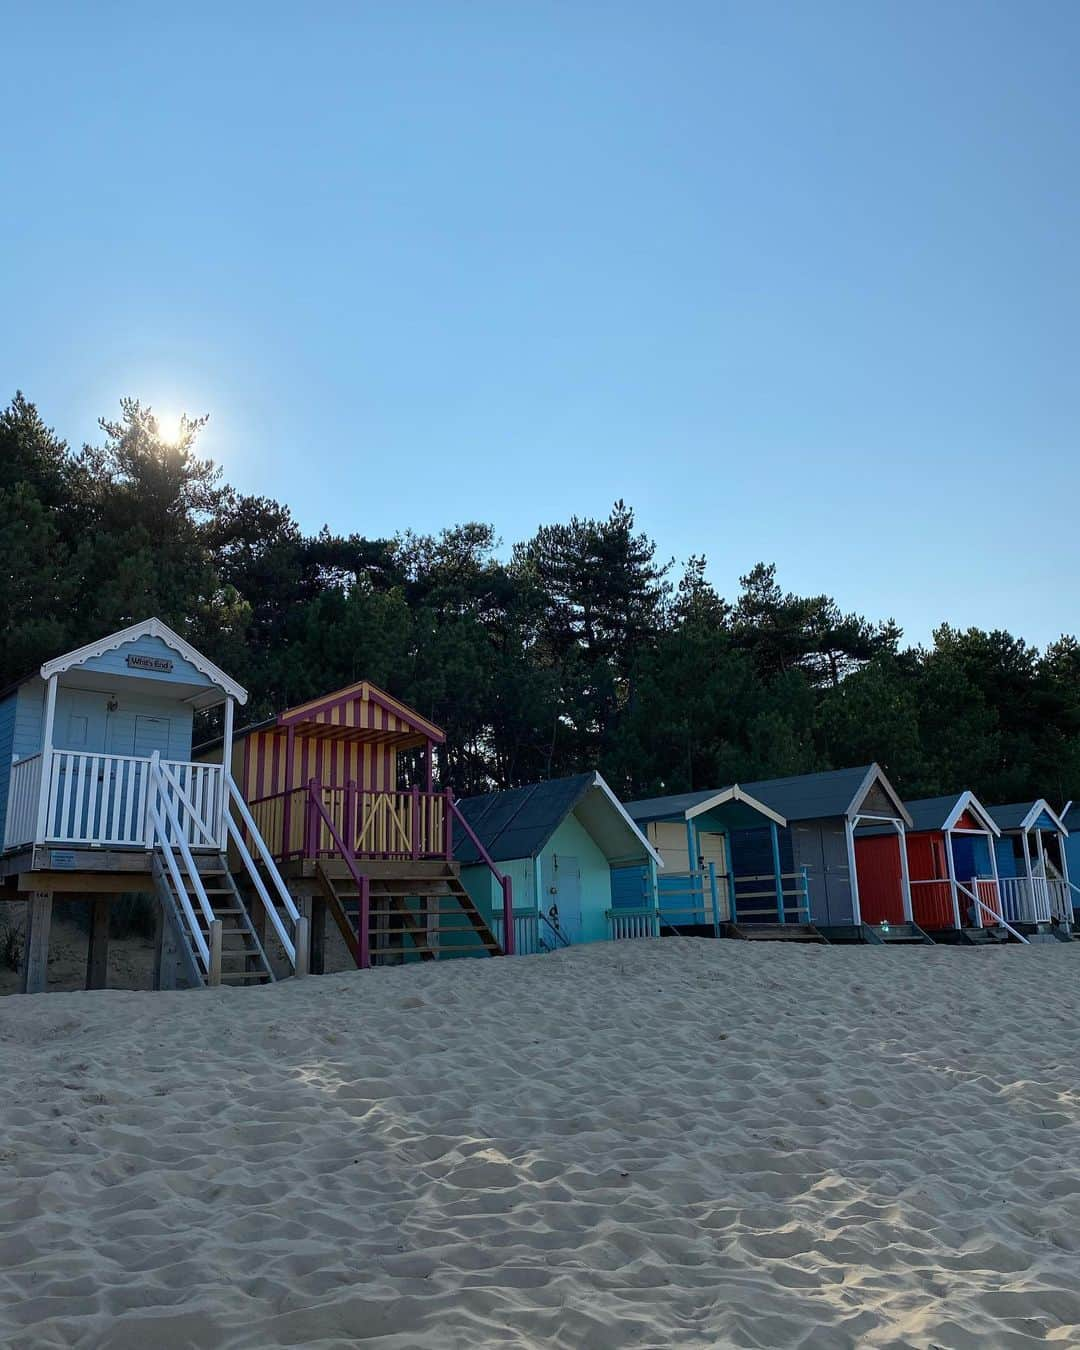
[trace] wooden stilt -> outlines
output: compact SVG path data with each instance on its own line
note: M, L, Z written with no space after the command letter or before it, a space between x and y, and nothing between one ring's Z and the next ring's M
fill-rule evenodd
M325 970L325 952L327 909L327 902L324 896L315 896L300 904L301 912L310 918L310 969L312 974L323 974Z
M107 988L109 942L109 925L111 901L109 895L101 895L94 898L90 905L90 928L86 980L86 990Z
M177 944L178 939L172 924L159 905L157 918L155 952L154 979L153 986L155 990L173 990L178 987L180 955Z
M25 993L43 993L47 987L47 963L53 899L51 892L32 892L29 897L27 909L27 924L21 974L21 991Z

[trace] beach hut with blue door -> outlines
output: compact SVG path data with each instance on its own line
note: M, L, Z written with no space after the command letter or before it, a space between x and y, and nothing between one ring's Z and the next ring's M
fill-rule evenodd
M800 923L806 920L805 878L793 870L786 818L737 784L725 788L671 795L629 802L627 810L665 863L658 879L658 900L662 931L686 935L717 936L738 916L746 923ZM624 887L614 895L616 908L630 902L628 878L620 878ZM739 862L744 866L735 883L736 905L732 903L736 843L741 849Z
M487 858L513 881L515 949L519 954L531 954L561 947L616 938L656 936L658 932L656 876L663 863L600 774L591 772L461 799L455 804L463 822L455 827L454 853L462 868L461 877L477 905L499 932L503 923L501 903ZM612 894L621 891L623 878L630 878L633 903L615 907Z
M910 800L905 803L912 822L904 837L907 867L906 879L894 831L878 827L865 828L855 836L861 916L864 923L888 932L903 923L913 923L933 940L961 942L977 939L979 930L1000 929L996 875L995 844L1001 833L987 810L970 791L933 798ZM1008 936L1003 928L997 936L1003 940Z
M988 811L1001 832L995 846L996 880L1004 920L1022 931L1048 932L1058 925L1071 925L1074 893L1069 881L1066 825L1044 798L1031 801L991 806Z
M855 768L745 783L728 787L629 803L627 809L639 824L658 826L651 839L658 842L662 826L672 851L679 849L678 829L686 831L685 885L693 895L707 897L714 878L723 872L724 884L719 888L722 931L731 936L846 941L874 941L861 920L854 838L859 827L878 826L892 830L901 839L910 822L909 813L877 763ZM661 915L670 914L670 927L682 932L682 897L673 896L670 910L661 892ZM696 906L690 912L706 919L693 930L708 931L709 905Z
M0 696L0 896L30 902L22 988L31 992L44 989L53 894L92 899L87 987L100 987L107 975L108 899L114 894L153 890L161 904L158 982L191 985L267 981L273 977L225 856L230 844L247 828L240 857L293 970L306 971L306 928L249 816L227 766L235 710L248 697L243 688L164 623L154 617L55 658ZM192 729L197 714L222 708L225 750L216 763L195 763L192 754Z

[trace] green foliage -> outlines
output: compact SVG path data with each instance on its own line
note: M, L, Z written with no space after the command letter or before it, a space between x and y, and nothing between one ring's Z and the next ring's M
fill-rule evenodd
M784 592L771 565L754 565L730 604L707 581L705 559L692 556L678 582L621 500L606 517L549 525L505 553L491 526L470 521L428 536L407 531L389 539L302 533L286 505L235 492L195 450L204 419L183 419L175 442L164 439L152 410L125 399L118 421L101 420L103 442L74 453L49 430L32 404L19 393L0 415L0 594L0 684L20 677L50 656L157 613L249 687L251 720L365 677L386 687L447 730L439 778L463 793L598 767L625 796L675 791L879 760L907 795L930 795L972 786L987 800L1080 797L1080 643L1065 636L1041 653L1007 633L939 628L929 649L901 650L898 625L843 613L832 598Z

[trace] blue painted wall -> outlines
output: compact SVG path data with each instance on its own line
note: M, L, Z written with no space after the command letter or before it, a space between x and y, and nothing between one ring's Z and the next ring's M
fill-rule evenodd
M995 840L995 852L999 876L1003 878L1011 878L1020 875L1022 871L1022 861L1018 867L1018 860L1014 852L1013 838L1008 835L1004 835Z
M149 680L166 685L171 684L199 685L210 688L214 682L157 637L144 636L88 661L77 669L98 673L120 675ZM169 672L151 672L131 668L127 663L128 655L135 655L162 659L172 663L173 669Z
M0 702L0 842L2 842L6 818L7 798L10 780L10 770L13 751L18 692L12 692Z
M957 880L966 883L976 876L990 876L991 870L989 843L985 836L953 834L952 838L953 854Z

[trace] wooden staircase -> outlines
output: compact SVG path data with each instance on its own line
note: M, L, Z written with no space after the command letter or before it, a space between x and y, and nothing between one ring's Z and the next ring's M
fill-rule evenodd
M735 922L724 925L724 933L726 937L743 940L770 941L781 941L802 943L827 944L829 940L814 924L782 923L755 923Z
M216 921L220 924L220 976L222 984L237 985L273 982L275 977L225 857L217 856L200 863L198 875ZM155 889L163 909L165 922L171 924L179 950L180 963L187 984L199 987L210 982L200 966L188 913L194 914L198 931L205 945L213 949L211 926L189 878L180 873L185 889L183 904L169 868L164 864L160 847L155 850L152 867Z
M391 863L358 862L356 866L369 884L369 951L372 964L398 964L413 956L425 961L468 954L502 956L500 944L461 881L454 863ZM331 914L356 965L362 966L359 936L361 899L355 878L340 865L321 860L316 863L316 875Z

